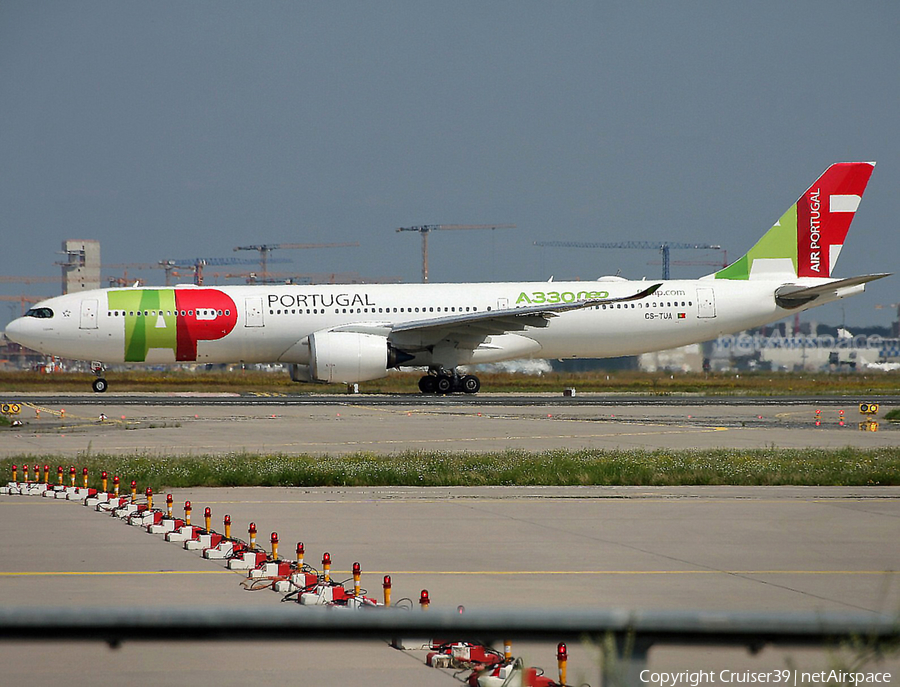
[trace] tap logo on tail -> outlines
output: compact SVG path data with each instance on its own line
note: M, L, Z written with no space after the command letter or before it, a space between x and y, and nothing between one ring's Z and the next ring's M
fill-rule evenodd
M833 163L761 239L741 258L715 274L716 279L752 279L779 276L830 278L850 227L874 167L874 162Z

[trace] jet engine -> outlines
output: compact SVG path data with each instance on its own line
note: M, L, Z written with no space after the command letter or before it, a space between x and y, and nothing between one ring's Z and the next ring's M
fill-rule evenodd
M308 381L330 383L354 383L382 378L387 375L388 369L396 367L414 357L396 349L388 342L385 336L364 333L321 331L309 335L309 366L291 365L291 376L294 381Z

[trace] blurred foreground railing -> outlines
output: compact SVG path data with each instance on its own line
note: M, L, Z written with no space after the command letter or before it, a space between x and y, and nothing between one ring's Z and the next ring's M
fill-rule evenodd
M639 672L646 667L648 649L657 644L682 645L742 646L756 652L767 645L792 646L835 646L846 640L871 646L900 641L900 620L895 616L828 612L757 613L745 612L595 610L574 609L488 609L460 612L433 608L427 611L376 608L359 610L281 605L269 608L183 607L90 608L0 608L0 640L102 641L115 646L127 641L170 641L313 640L383 639L416 637L489 642L505 639L550 640L590 639L605 651L604 684L640 685Z

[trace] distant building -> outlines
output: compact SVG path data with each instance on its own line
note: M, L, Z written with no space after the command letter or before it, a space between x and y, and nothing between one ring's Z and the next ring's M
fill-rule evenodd
M881 367L886 370L900 359L900 340L875 334L853 334L842 328L836 329L836 335L816 334L814 326L808 334L798 330L783 334L777 328L768 334L755 331L720 337L713 343L712 360L714 369L817 370L827 370L838 371Z
M96 240L70 240L62 241L62 251L65 256L64 260L59 263L62 268L62 290L63 294L101 288L101 268L100 243Z
M702 344L690 344L679 348L647 353L638 355L639 367L642 371L653 372L663 371L698 372L703 370L704 357Z

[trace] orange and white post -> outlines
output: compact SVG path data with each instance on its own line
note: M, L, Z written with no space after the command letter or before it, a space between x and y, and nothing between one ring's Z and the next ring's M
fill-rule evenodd
M392 581L390 575L385 575L383 581L384 605L385 607L389 607L391 604L391 597Z
M325 584L329 584L330 582L331 558L330 553L326 552L323 555L323 560L322 560L324 580Z
M567 648L565 643L558 643L557 660L558 660L559 682L560 685L566 685L567 663Z
M360 597L360 592L361 584L360 586L361 576L361 567L359 562L354 562L352 567L352 571L354 582L354 594L356 597Z

